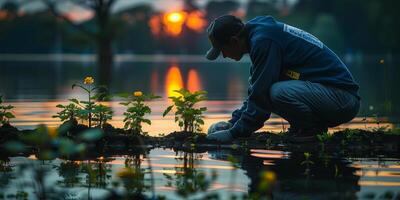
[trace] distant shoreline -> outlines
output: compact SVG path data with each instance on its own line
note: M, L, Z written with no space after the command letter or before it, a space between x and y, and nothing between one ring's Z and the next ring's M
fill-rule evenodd
M193 55L171 54L134 54L115 54L115 62L181 62L179 63L186 62L206 63L215 62L223 63L232 62L237 62L232 60L220 58L214 61L210 61L205 58L204 55ZM0 61L11 61L16 62L33 61L31 62L40 61L51 61L74 62L96 62L96 54L0 54ZM248 56L246 56L239 62L244 63L250 63L250 60Z

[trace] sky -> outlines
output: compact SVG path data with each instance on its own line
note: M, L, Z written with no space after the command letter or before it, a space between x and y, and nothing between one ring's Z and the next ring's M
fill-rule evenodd
M182 8L183 3L181 3L185 0L117 0L113 9L115 11L114 12L122 10L125 8L139 4L147 3L151 3L154 7L156 10L163 11L177 10L181 8ZM22 6L22 10L27 13L34 12L40 10L41 10L46 7L41 2L41 0L12 0L10 1L19 2L29 2ZM205 6L210 0L195 0L195 3L201 8ZM247 5L245 4L249 1L247 0L237 0L237 2L241 3L242 6ZM11 0L0 0L0 6L4 3ZM298 1L299 0L287 0L289 4L290 3L294 3ZM258 0L261 1L271 1L269 0ZM64 8L70 8L72 7L66 6Z
M167 10L175 10L181 8L182 8L183 3L182 5L183 0L117 0L113 9L115 11L123 10L125 8L136 5L145 3L149 4L149 3L153 5L156 10L164 11ZM22 10L29 13L29 12L33 12L44 9L45 8L44 4L39 0L13 0L11 1L22 2L29 2L22 6ZM201 7L202 7L210 0L197 0L196 3ZM4 3L10 0L0 0L0 6ZM247 1L245 0L239 0L242 1Z

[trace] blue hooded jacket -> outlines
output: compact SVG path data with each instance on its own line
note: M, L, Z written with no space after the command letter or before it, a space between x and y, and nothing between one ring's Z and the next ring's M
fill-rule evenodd
M359 86L354 80L351 74L344 63L340 60L338 56L314 36L302 30L286 24L276 21L272 16L261 16L248 21L245 25L245 29L248 35L249 52L252 65L250 68L248 95L241 108L233 112L230 122L234 125L230 130L234 137L248 136L263 126L265 121L270 118L272 108L269 92L271 87L275 82L287 80L301 80L313 82L342 89L350 92L359 98L358 93Z

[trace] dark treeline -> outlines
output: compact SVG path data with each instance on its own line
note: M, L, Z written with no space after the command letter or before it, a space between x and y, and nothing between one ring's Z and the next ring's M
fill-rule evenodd
M292 6L284 0L275 0L265 1L249 0L243 12L239 10L243 8L238 1L231 0L224 1L209 1L203 9L196 7L195 1L186 1L184 11L189 12L200 10L204 13L204 18L207 22L220 15L230 13L237 13L247 20L260 15L270 15L289 24L299 27L314 34L334 50L340 53L349 53L358 52L370 54L394 54L399 53L400 41L398 35L400 27L397 10L400 6L400 1L392 0L336 0L332 1L316 0L300 0ZM43 10L35 13L21 15L19 11L19 5L10 0L0 7L0 53L92 53L96 52L96 46L90 38L64 21L56 17L48 10ZM170 36L162 33L157 35L153 33L149 22L154 16L163 14L154 10L150 4L144 4L135 6L113 14L111 23L111 27L116 35L113 41L113 53L122 53L151 54L155 53L178 54L203 54L208 46L208 41L204 31L195 31L184 25L181 34L177 37ZM82 24L89 29L97 29L93 19ZM163 32L162 26L159 31Z

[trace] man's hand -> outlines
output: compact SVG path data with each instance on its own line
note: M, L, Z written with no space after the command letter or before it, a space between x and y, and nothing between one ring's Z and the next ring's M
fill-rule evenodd
M225 130L226 130L232 127L232 124L228 122L222 121L215 123L210 126L207 133L210 134L218 131Z
M229 129L227 130L223 130L208 134L207 137L207 139L214 140L216 140L220 142L229 142L233 140L233 137L229 130Z

